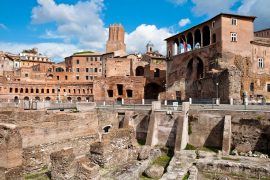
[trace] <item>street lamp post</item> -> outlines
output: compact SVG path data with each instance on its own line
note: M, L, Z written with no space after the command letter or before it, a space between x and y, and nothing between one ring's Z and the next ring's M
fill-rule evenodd
M218 85L219 87L219 83L217 81L216 86L216 104L219 105L219 91L218 93L219 90Z

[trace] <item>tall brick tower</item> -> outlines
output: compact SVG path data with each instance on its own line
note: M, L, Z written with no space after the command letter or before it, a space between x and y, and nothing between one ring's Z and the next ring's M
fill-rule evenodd
M106 45L106 52L113 52L117 51L121 52L125 54L126 52L126 46L124 42L125 31L124 30L123 26L120 24L112 24L114 25L110 25L109 30L109 38Z

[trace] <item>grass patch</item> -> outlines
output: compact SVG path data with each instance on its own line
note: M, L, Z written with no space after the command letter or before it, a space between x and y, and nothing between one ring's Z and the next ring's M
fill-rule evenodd
M241 160L237 158L236 159L228 157L222 157L222 160L237 161L237 162Z
M188 180L190 174L188 173L186 173L184 177L183 176L182 180Z
M194 145L188 144L187 145L185 148L185 150L196 150L196 147L192 146Z
M213 152L218 153L219 149L212 147L201 147L197 149L199 150L209 152Z
M256 118L256 120L260 121L265 119L264 118L264 117L260 115L259 114Z
M145 145L146 141L147 140L141 139L137 139L137 143L142 146Z
M169 163L172 157L171 157L166 154L165 154L163 155L162 155L153 161L153 164L156 164L164 167L165 168Z
M40 171L33 173L26 174L24 177L25 180L50 180L50 173L47 166L44 166Z
M192 133L192 127L190 121L188 123L188 135L191 135Z

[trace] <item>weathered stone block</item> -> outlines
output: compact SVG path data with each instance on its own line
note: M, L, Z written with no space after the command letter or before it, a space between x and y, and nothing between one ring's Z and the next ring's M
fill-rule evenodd
M65 148L67 149L63 149L57 152L52 153L50 157L51 157L51 162L52 166L51 171L52 180L63 180L70 179L74 176L75 172L75 156L72 148Z

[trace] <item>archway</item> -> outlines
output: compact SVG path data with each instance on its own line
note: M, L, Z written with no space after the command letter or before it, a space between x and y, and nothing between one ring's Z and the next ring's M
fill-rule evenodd
M150 83L146 85L144 91L144 98L147 99L158 99L158 96L161 91L162 93L163 88L159 85L155 83Z
M17 103L19 102L19 99L16 95L14 98L14 102Z
M203 29L203 46L207 46L210 45L210 28L207 26L206 25Z
M81 97L77 97L77 101L80 102L81 102Z
M193 36L191 32L189 33L188 33L187 37L187 41L188 51L191 50L193 50L194 46L193 41Z
M173 44L173 55L175 55L179 54L179 47L180 45L178 39L175 39L174 43Z
M196 58L194 58L190 60L187 66L186 79L196 80L202 78L203 78L204 74L204 65L202 60L198 57Z
M40 97L36 96L38 97L35 97L36 102L37 101L40 101Z
M195 49L197 49L201 47L201 32L198 28L195 32Z
M30 100L28 96L24 97L25 102L26 101L29 101Z
M144 76L144 68L142 66L138 66L136 69L136 76Z
M72 100L72 98L71 97L67 97L68 102L71 102Z
M48 102L52 99L50 97L46 97L45 100L47 102Z

